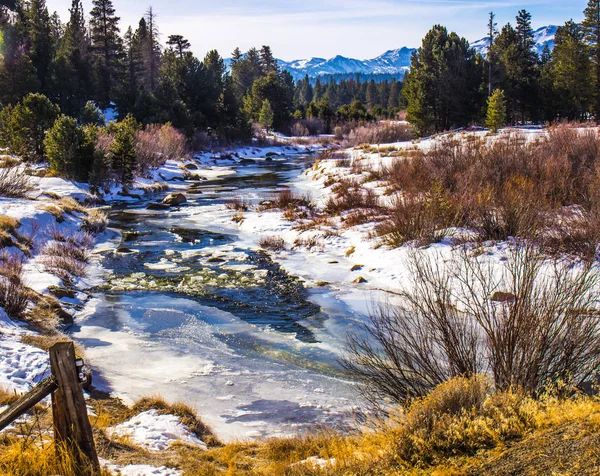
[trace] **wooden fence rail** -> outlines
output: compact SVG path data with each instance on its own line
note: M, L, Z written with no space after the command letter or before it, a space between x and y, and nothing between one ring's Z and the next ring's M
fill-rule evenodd
M60 458L70 457L79 469L78 474L88 474L96 472L100 467L92 432L87 413L87 409L77 367L74 346L72 342L56 343L50 350L50 362L52 375L41 382L11 405L0 416L0 432L47 396L52 394L52 403L54 438L57 454Z

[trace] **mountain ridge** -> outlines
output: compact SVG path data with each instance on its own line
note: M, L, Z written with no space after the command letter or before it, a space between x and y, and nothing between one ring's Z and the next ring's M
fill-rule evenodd
M278 60L280 66L291 73L295 80L303 79L307 74L312 79L329 75L359 73L370 75L387 74L397 75L397 79L401 79L410 68L411 55L417 48L404 47L389 50L374 58L362 60L337 55L329 59L318 57L314 57L307 59L298 59L290 61ZM554 37L558 27L554 25L549 25L534 30L535 50L540 55L547 44L551 50L554 45ZM485 56L488 48L488 38L483 38L471 43L471 47Z

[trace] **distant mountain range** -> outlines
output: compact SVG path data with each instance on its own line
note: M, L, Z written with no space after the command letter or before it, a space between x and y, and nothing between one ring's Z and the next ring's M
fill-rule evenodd
M550 25L538 29L534 33L535 48L538 54L541 55L546 45L552 50L554 46L554 39L558 27L554 25ZM487 37L471 43L471 46L478 52L486 56L490 42Z
M410 67L411 56L415 48L402 47L402 48L388 51L373 59L361 60L345 57L339 55L329 59L314 57L310 59L295 60L289 62L278 60L281 67L290 72L296 81L308 75L310 79L323 76L340 74L359 73L370 75L389 74L396 75L397 79L401 79ZM541 54L546 44L552 49L554 45L554 37L558 26L551 25L540 28L534 32L537 53ZM477 51L485 55L488 48L488 39L484 38L470 44Z

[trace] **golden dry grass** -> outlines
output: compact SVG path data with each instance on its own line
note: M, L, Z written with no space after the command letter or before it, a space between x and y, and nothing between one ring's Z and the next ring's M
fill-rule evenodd
M215 475L268 476L432 475L441 476L461 475L516 474L536 475L549 474L596 474L600 463L600 399L581 395L567 398L549 394L537 400L518 392L495 393L486 377L476 377L472 379L457 378L442 385L404 410L400 409L372 430L354 434L340 434L329 430L288 438L276 438L259 442L241 442L221 445L215 439L207 451L178 443L163 451L153 453L136 446L126 438L116 438L107 434L106 429L144 411L155 408L160 413L176 415L207 442L212 434L190 408L181 404L169 404L160 397L144 398L130 409L117 399L93 391L89 403L95 414L90 417L100 455L119 464L148 464L178 468L185 475ZM26 446L11 436L0 439L0 474L64 474L49 452L37 447ZM0 391L0 403L8 396ZM44 473L50 467L54 472Z

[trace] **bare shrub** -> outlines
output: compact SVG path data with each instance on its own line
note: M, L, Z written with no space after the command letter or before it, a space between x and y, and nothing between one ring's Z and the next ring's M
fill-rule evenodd
M240 211L247 211L251 208L249 202L242 198L238 197L234 197L225 204L226 207L231 210Z
M379 206L377 197L375 193L372 189L365 189L359 182L347 179L343 179L331 188L335 195L329 198L325 206L325 212L332 215L338 215L345 211L357 209L377 209Z
M0 168L0 197L15 198L25 198L34 188L31 178L17 168L13 167L11 168Z
M47 256L42 256L41 261L44 265L46 270L50 273L56 275L64 281L69 282L73 276L78 277L85 277L87 274L87 266L85 262L79 261L68 256L62 256L51 255Z
M430 193L432 184L439 186L458 212L453 219L452 226L466 226L477 232L480 240L504 240L510 237L564 236L565 240L552 242L551 247L558 245L566 253L587 253L598 246L598 237L594 234L582 233L583 229L567 230L564 220L557 228L557 219L564 207L579 206L590 225L600 209L600 138L595 129L580 130L570 126L560 126L549 130L548 134L534 141L527 141L524 135L511 134L490 140L473 135L450 136L434 141L429 149L398 150L399 158L383 169L381 175L388 183L388 193L399 192L403 194L410 193L417 196Z
M63 242L75 247L90 248L94 245L94 239L92 235L88 232L84 231L75 233L70 233L66 234L61 231L58 227L55 226L49 229L49 234L52 240L59 242Z
M345 138L344 145L354 147L363 144L379 144L399 142L411 140L415 137L414 129L409 124L391 121L381 121L360 126L352 130Z
M71 282L72 276L81 277L87 276L87 263L89 260L89 250L93 244L93 238L88 232L81 232L68 236L55 229L51 233L54 239L46 244L42 251L40 260L44 265L47 271L59 277L66 282Z
M310 135L310 133L308 129L300 122L297 122L292 125L291 130L291 136L294 137L306 137Z
M321 238L315 235L305 237L298 237L294 242L293 248L304 248L309 251L315 251L322 252L324 249L324 244Z
M31 295L30 291L25 287L6 278L0 278L0 308L1 306L9 317L18 318L23 315L27 308Z
M259 239L258 245L262 248L266 250L277 251L283 251L287 249L286 242L282 237L278 236L266 236Z
M379 307L371 314L369 324L363 328L363 333L350 336L348 342L348 355L343 364L350 374L362 381L364 395L378 406L385 397L397 402L405 403L413 397L424 395L434 387L453 377L489 373L497 389L521 388L530 393L542 392L549 383L560 381L572 386L578 386L600 370L600 345L597 336L600 331L600 314L595 303L598 280L598 265L591 263L544 260L539 250L532 245L522 243L512 248L501 276L485 261L471 256L465 247L448 267L438 257L426 258L421 254L413 253L410 260L411 284L401 294L400 302ZM496 298L498 291L515 298L500 300Z
M51 241L43 248L43 253L48 256L54 256L70 258L79 261L86 263L89 261L89 250L85 248L78 246L68 242Z
M456 223L456 211L440 189L435 189L431 192L423 195L407 193L393 199L392 204L386 211L386 219L376 227L375 234L381 238L384 243L392 247L398 247L408 242L416 241L420 246L441 241L448 233L448 228L451 224Z
M160 167L168 160L181 160L186 159L189 155L188 145L185 136L170 124L161 125L157 124L152 124L147 126L144 130L137 132L136 139L136 150L139 168L143 172Z
M269 201L262 202L259 211L275 208L283 210L288 209L294 209L300 207L304 207L311 210L313 206L308 196L299 196L295 194L289 189L283 189Z
M31 297L31 291L22 284L23 261L21 257L15 254L4 252L0 255L0 305L9 317L18 318L22 316L26 310Z
M11 253L4 250L0 255L0 275L5 277L10 281L16 284L21 284L21 280L23 269L23 258L19 255L15 253Z

